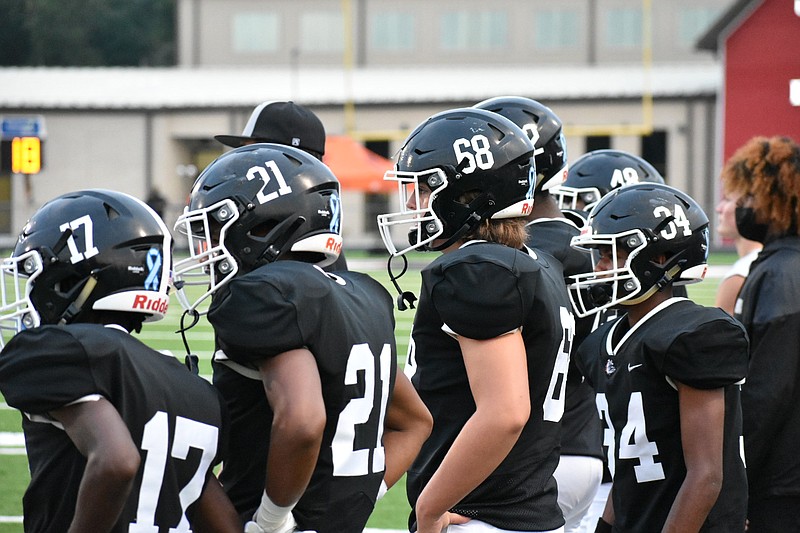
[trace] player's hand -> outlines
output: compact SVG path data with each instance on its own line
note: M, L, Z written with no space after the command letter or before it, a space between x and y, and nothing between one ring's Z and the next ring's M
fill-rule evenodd
M470 518L458 514L447 512L430 520L427 520L417 515L417 533L440 533L446 529L449 525L459 525L470 521Z
M246 523L244 529L244 533L265 533L265 530L256 523L251 521ZM318 533L315 531L303 531L292 529L293 533Z
M289 513L284 521L274 528L266 529L254 521L247 522L244 527L244 533L291 533L296 532L296 523L291 512Z

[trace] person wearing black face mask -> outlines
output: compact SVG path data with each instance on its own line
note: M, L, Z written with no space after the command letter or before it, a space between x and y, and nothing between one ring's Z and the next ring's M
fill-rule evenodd
M752 266L735 305L734 316L742 322L749 335L751 348L748 375L742 389L744 447L750 495L748 508L749 532L800 531L800 456L795 452L800 436L800 411L796 408L800 393L800 259L800 240L797 223L800 212L800 146L790 138L777 137L754 137L735 152L727 162L721 174L723 193L740 198L735 212L737 228L742 237L764 243L764 248Z

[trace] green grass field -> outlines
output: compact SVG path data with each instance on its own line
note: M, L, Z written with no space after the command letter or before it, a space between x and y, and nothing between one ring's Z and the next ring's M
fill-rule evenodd
M21 444L20 413L1 404L0 409L0 533L22 533L21 517L22 511L21 498L29 479L24 449L7 445L9 438ZM169 350L181 358L186 353L180 337L177 333L181 310L180 306L173 297L167 316L163 321L146 325L139 337L146 343L161 350ZM368 524L370 528L405 529L409 508L405 498L404 483L400 482L378 504ZM201 374L209 376L211 372L210 363L213 346L213 334L211 328L204 319L188 333L190 349L201 358ZM413 318L413 311L395 311L397 348L399 360L404 361ZM713 305L718 279L709 277L701 283L688 286L689 294L692 299L704 305ZM402 289L417 293L420 283L418 270L411 269L400 281ZM382 283L394 296L395 292L384 267L374 270L364 270ZM710 264L725 265L733 262L736 254L713 254ZM356 265L367 256L353 254L348 255L353 270L361 270ZM414 264L433 260L434 255L411 256ZM377 262L382 265L386 262L381 260Z

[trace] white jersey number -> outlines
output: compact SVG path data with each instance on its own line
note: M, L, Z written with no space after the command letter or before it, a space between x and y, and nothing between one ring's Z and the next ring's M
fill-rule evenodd
M615 430L609 415L609 411L605 393L599 393L595 395L596 404L600 419L604 422L603 437L603 445L606 450L608 469L613 479L615 471L615 462L614 458L615 444Z
M354 385L358 383L358 373L363 371L364 387L364 396L351 399L339 415L336 431L331 445L334 476L359 476L385 471L385 451L382 441L384 422L388 401L391 375L391 345L385 344L382 349L379 362L381 391L379 419L374 449L355 449L356 426L367 423L374 409L374 396L376 384L375 365L375 357L367 344L353 345L345 372L345 385ZM372 457L371 465L369 459L371 451Z
M195 474L178 495L182 511L182 517L178 525L169 529L169 533L191 532L190 525L185 513L188 507L200 497L206 477L207 472L216 453L218 441L218 428L204 423L181 417L176 417L175 428L171 450L169 444L169 417L166 412L158 411L144 427L141 448L147 452L139 495L136 522L129 525L128 533L158 533L160 529L155 523L156 510L168 459L186 460L190 449L194 448L203 451Z
M575 322L573 314L564 307L560 307L560 317L562 329L562 337L553 371L543 405L544 421L559 422L563 416L565 405L565 390L569 365L571 348L575 331Z
M665 479L663 465L655 460L655 456L659 453L657 444L648 439L641 392L633 392L630 397L628 406L627 423L621 430L618 454L619 460L635 460L639 463L633 467L638 484ZM608 406L605 394L599 394L595 397L600 417L605 419L608 429L604 430L603 444L609 448L608 459L609 470L613 477L615 470L614 455L612 451L615 445L614 432L614 427L609 414Z

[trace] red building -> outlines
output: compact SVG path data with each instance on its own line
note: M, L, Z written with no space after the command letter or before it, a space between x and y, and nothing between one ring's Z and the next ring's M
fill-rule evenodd
M754 136L787 135L800 143L800 0L740 0L731 6L698 42L698 48L712 50L721 55L724 66L724 88L719 100L722 162L728 159L738 147Z

